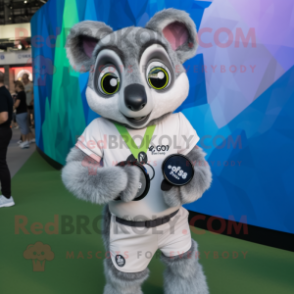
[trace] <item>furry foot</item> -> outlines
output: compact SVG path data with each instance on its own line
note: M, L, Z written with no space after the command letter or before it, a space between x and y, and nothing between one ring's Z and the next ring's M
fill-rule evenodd
M197 251L197 243L192 239L192 246L190 250L181 256L174 257L170 257L162 256L162 261L168 266L164 274L164 294L177 294L181 293L188 294L209 294L206 278L203 272L202 267L198 262Z

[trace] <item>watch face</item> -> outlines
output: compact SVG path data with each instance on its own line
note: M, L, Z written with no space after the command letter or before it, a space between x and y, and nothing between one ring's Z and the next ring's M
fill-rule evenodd
M182 155L171 155L163 162L162 169L164 177L170 184L177 186L182 186L187 184L190 182L194 175L194 170L193 166L187 157L186 157Z

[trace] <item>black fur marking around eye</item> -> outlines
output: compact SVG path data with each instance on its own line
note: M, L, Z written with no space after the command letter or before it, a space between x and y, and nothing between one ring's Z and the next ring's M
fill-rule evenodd
M142 55L145 50L152 45L157 44L161 46L167 51L167 48L165 44L159 40L153 39L154 40L150 40L141 46L138 57L138 62L140 62L141 58Z
M114 46L108 46L104 45L106 46L101 46L96 53L96 59L98 55L102 50L104 50L105 49L114 51L120 58L124 66L125 66L125 59L124 54L118 47Z

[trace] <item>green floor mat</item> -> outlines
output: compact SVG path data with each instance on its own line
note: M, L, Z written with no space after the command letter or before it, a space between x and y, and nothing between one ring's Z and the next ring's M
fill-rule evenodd
M38 153L34 153L13 179L13 194L16 204L13 208L0 208L0 293L11 294L61 294L102 293L105 282L103 271L103 257L105 253L101 236L98 231L101 223L101 207L78 200L65 190L60 177L60 171L55 170L43 160ZM229 294L258 293L275 294L279 293L288 294L294 294L294 253L256 244L221 235L217 235L206 231L202 234L197 234L192 227L193 237L199 244L200 259L207 277L211 294ZM149 266L151 273L150 277L143 287L144 293L158 294L163 292L163 282L162 275L164 268L159 259L154 257ZM71 225L62 225L62 221L71 222ZM54 221L58 221L58 227L53 226ZM83 226L78 224L87 223L89 221L88 225ZM37 261L43 257L44 261Z

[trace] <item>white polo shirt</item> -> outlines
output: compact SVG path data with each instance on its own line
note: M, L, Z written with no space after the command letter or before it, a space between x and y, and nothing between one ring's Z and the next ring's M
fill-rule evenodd
M154 169L155 175L150 184L150 190L144 199L127 203L120 201L111 201L109 204L110 212L114 215L125 219L138 221L138 216L142 216L142 219L152 219L168 215L177 210L180 207L168 207L163 200L161 186L163 178L161 167L164 160L167 156L174 154L181 154L186 155L192 150L199 140L198 135L184 115L180 113L168 115L157 123L154 131L153 136L146 153L148 158L148 162ZM105 167L110 167L127 160L131 153L117 129L115 125L108 120L101 117L92 121L78 140L77 147L81 149L85 154L94 158L98 156L103 159L103 163ZM140 146L146 130L146 128L140 129L132 129L126 128L138 147Z

